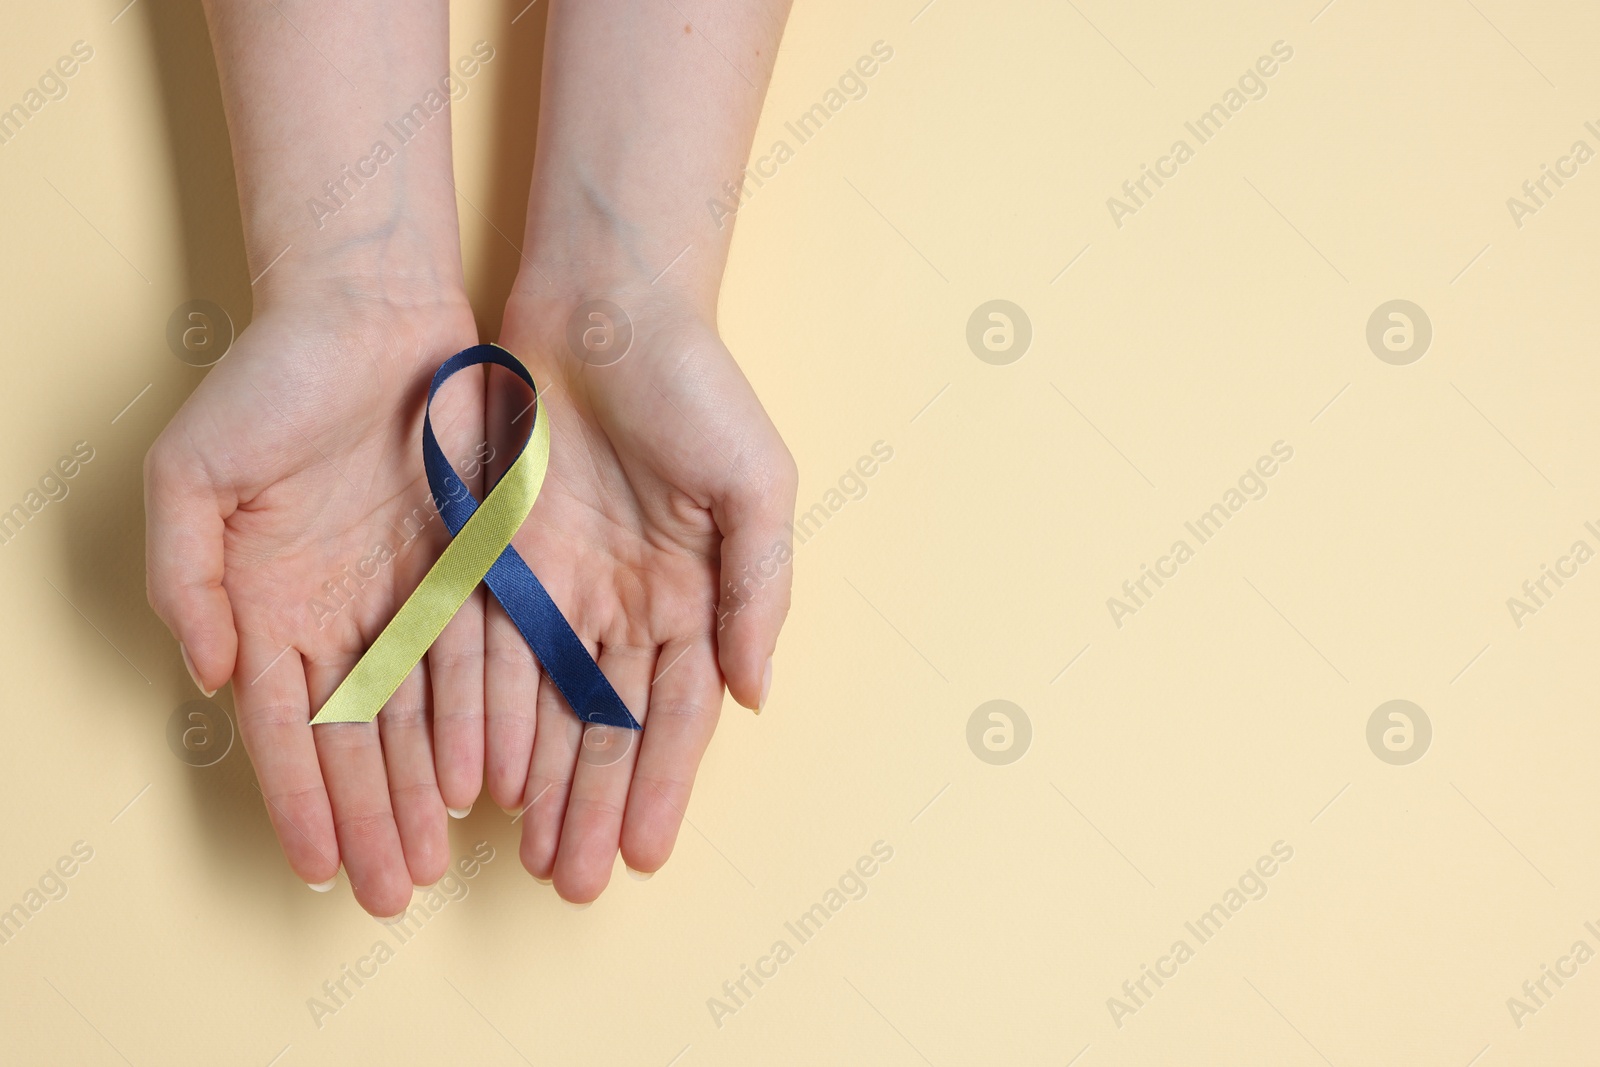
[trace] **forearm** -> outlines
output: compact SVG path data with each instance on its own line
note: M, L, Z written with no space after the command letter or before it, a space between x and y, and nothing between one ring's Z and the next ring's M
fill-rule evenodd
M258 307L287 297L354 298L406 305L427 305L461 292L461 268L451 168L447 0L373 0L328 5L300 0L205 0L232 143L251 278Z
M537 159L528 215L527 255L537 270L524 266L517 295L536 301L570 301L651 285L685 296L700 312L712 317L732 233L731 224L719 225L706 204L727 199L725 184L740 182L789 6L788 0L553 0L548 22Z

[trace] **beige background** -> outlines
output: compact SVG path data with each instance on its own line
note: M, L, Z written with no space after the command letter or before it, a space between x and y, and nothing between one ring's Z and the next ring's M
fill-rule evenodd
M12 5L0 43L0 105L9 105L79 39L95 57L0 153L0 308L9 378L0 398L0 509L17 501L80 439L96 457L0 554L6 729L0 907L11 907L81 840L94 855L0 952L0 1058L9 1063L268 1064L419 1062L666 1064L1583 1064L1597 1057L1600 963L1588 963L1518 1028L1506 1002L1600 923L1594 648L1600 629L1600 563L1586 566L1519 630L1505 603L1598 520L1594 285L1600 277L1600 163L1590 163L1519 230L1505 202L1600 119L1600 13L1589 4L1466 0L1113 4L812 0L793 14L756 144L760 154L879 39L895 57L742 208L721 325L800 461L804 510L880 439L895 455L798 555L798 586L767 715L727 708L673 862L649 884L618 877L596 907L574 913L519 868L514 827L487 801L451 832L459 855L486 841L496 858L320 1027L307 1002L387 935L348 894L311 895L282 862L240 749L210 769L185 766L166 747L167 720L193 693L173 643L143 602L140 457L201 375L167 351L164 325L177 304L205 296L247 322L250 295L213 65L195 6L158 0ZM452 55L483 38L499 53L454 112L468 276L489 337L517 260L544 9L518 3L457 3ZM1279 439L1295 458L1135 616L1116 628L1105 603ZM1280 39L1295 53L1253 100L1120 230L1105 204ZM895 857L721 1027L707 1007L858 859L881 839ZM1434 735L1422 760L1392 767L1368 749L1365 724L1379 703L1400 697L1424 708ZM1435 337L1420 362L1392 367L1366 347L1368 315L1396 297L1425 308ZM1000 297L1024 308L1035 336L1019 362L989 366L964 341L972 309ZM968 750L967 719L989 699L1015 701L1033 727L1025 757L994 767ZM1294 857L1204 946L1184 930L1279 840ZM1196 955L1118 1028L1106 1002L1182 937Z

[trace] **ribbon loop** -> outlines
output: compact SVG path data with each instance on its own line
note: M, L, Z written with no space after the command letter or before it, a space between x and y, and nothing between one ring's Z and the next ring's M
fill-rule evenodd
M423 431L423 461L433 497L453 540L358 663L311 722L371 722L480 582L486 582L540 663L579 718L585 722L636 730L640 727L536 576L509 542L532 509L548 468L550 441L548 420L540 417L537 388L528 370L512 354L496 345L477 345L457 353L439 367L431 382L427 400L428 409L444 381L467 367L492 363L514 373L535 392L532 431L506 471L480 503L454 471L439 444L425 408Z

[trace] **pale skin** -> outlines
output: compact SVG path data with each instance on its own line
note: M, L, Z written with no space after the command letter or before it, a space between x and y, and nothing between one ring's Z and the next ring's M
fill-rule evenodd
M358 902L376 916L396 915L448 865L447 815L469 810L482 790L521 821L523 865L574 904L598 897L618 857L644 875L667 862L726 690L746 708L764 703L791 587L788 544L797 476L791 456L714 326L731 225L717 226L705 205L745 162L788 3L687 3L680 0L550 0L537 157L519 273L498 340L531 368L552 433L552 464L535 510L514 541L645 730L581 726L493 599L477 592L373 724L309 725L309 720L437 557L448 535L436 516L352 595L334 602L323 585L388 545L428 501L418 442L426 383L441 359L479 340L462 279L446 110L318 226L305 204L441 79L449 62L447 5L436 0L330 5L211 0L207 4L235 156L255 300L255 318L154 444L146 461L149 593L205 691L232 682L241 731L290 867L315 888L345 869ZM528 431L527 390L499 371L456 375L433 406L443 446L479 499ZM585 364L567 346L567 319L580 303L600 297L625 309L636 335L627 356L609 367ZM485 473L470 464L487 440L495 456Z

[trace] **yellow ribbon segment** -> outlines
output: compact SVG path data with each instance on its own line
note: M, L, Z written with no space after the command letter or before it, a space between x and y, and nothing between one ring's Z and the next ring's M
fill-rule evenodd
M550 450L549 419L536 416L533 431L522 453L457 534L360 661L310 723L371 722L487 574L529 514L546 475Z

